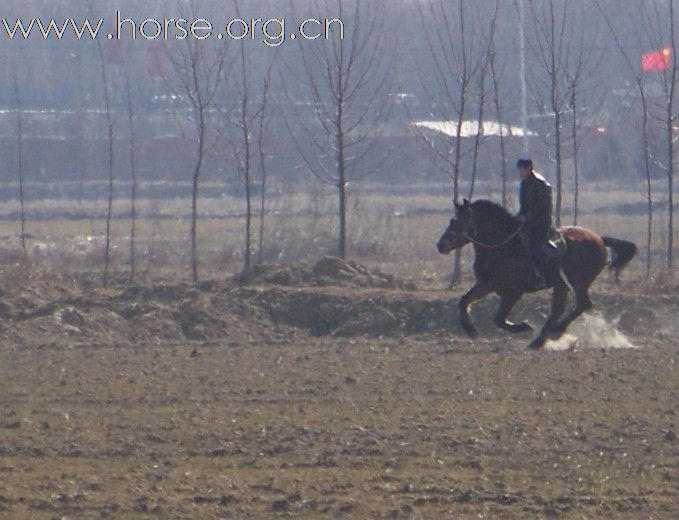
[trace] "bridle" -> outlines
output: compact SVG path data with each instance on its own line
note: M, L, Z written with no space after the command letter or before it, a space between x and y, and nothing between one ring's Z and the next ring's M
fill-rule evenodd
M477 239L477 230L473 212L471 210L470 221L470 225L471 231L462 233L451 233L457 238L462 238L470 242L476 246L488 249L495 249L500 248L508 244L521 233L521 232L525 224L521 224L518 229L510 234L507 238L496 244L491 244L485 243Z

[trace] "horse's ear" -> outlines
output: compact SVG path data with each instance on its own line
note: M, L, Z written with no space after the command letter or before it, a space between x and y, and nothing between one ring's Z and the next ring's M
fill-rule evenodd
M470 206L470 202L467 198L463 199L463 203L464 207L466 207Z

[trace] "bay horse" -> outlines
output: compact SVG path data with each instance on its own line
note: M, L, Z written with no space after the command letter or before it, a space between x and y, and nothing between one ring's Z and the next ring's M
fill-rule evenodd
M521 229L520 221L501 206L487 200L479 200L472 203L465 199L462 204L455 203L455 215L437 245L439 253L447 254L472 242L475 250L474 271L477 283L459 301L460 322L465 331L473 338L479 336L469 317L469 308L475 302L493 293L497 294L502 300L494 321L498 327L512 333L524 333L534 330L528 322L514 323L507 321L514 306L524 294L543 290L535 286L532 262L519 237ZM590 286L607 265L618 275L637 253L637 246L629 241L600 236L592 231L581 227L565 227L559 230L567 242L567 250L560 262L552 266L553 276L551 310L546 322L538 335L530 344L530 348L537 349L542 348L548 339L557 339L562 336L573 321L594 306L589 295ZM574 291L576 307L562 318L567 306L569 287ZM608 260L607 247L613 251L612 260Z

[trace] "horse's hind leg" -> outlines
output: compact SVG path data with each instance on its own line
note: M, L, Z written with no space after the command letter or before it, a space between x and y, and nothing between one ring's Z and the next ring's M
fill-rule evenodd
M472 289L461 298L459 305L459 311L460 323L468 335L473 338L478 337L478 333L471 321L469 314L469 307L475 302L487 296L490 292L488 288L481 284L477 284Z
M516 303L521 297L513 294L511 295L502 294L501 297L501 302L495 320L495 324L502 329L512 333L523 333L532 331L534 329L527 322L515 323L508 321L508 318L512 310Z
M555 331L559 337L563 333L558 331L558 322L565 310L568 298L569 289L565 282L561 281L553 288L552 299L550 313L547 320L540 333L530 344L530 348L537 349L543 347L547 340L554 336Z
M559 334L563 334L567 330L571 323L584 313L592 309L593 304L589 295L589 287L582 289L576 289L576 307L562 320L554 326L554 331Z

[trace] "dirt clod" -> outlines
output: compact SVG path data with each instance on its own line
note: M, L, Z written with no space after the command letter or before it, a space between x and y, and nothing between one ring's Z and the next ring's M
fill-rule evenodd
M289 511L290 507L290 502L286 499L281 499L273 502L271 507L271 511L275 513L281 513Z
M59 315L60 322L65 325L67 325L78 328L82 326L85 322L85 319L82 313L76 309L71 307L61 311Z

